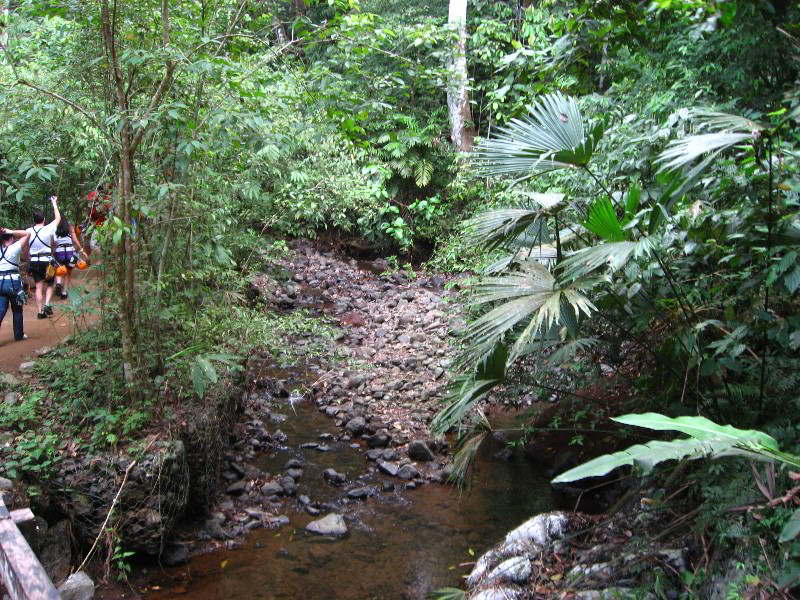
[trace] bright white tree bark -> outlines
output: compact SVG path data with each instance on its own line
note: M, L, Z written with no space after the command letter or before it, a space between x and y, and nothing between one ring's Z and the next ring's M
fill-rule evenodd
M474 131L468 93L467 54L467 30L466 26L467 8L467 0L449 0L449 16L448 23L457 29L458 35L449 67L450 73L450 80L448 84L447 98L451 127L451 137L454 145L459 151L468 152L473 148Z

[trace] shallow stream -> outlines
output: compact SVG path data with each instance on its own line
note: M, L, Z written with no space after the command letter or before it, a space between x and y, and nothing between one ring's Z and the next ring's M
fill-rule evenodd
M281 426L292 446L262 456L258 467L278 474L289 459L298 458L305 464L298 494L306 494L314 501L334 504L332 511L344 514L350 532L342 538L323 537L304 531L305 524L317 518L306 513L295 497L283 500L290 523L279 528L252 531L237 550L220 550L194 557L190 565L166 570L159 581L152 581L160 590L149 593L147 598L158 599L185 597L202 600L257 599L421 599L437 588L459 585L460 577L470 570L468 564L526 518L553 508L548 479L519 452L512 460L503 460L493 455L505 446L496 440L487 440L479 452L470 492L459 493L453 486L429 483L412 490L405 490L402 482L379 473L364 457L366 447L350 448L350 442L320 441L320 433L338 433L333 423L308 400L284 408L291 418ZM347 474L347 483L340 487L330 485L321 475L328 466ZM376 487L376 494L365 500L347 499L346 490L366 485ZM298 447L305 442L320 442L330 447L327 452Z

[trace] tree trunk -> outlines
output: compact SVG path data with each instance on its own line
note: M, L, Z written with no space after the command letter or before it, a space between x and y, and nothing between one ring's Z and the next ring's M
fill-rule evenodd
M468 152L472 149L475 132L473 127L467 87L468 83L467 64L467 30L466 26L467 8L467 0L450 0L449 7L449 24L457 30L458 37L453 49L453 54L449 65L450 79L448 83L447 96L448 108L451 125L451 138L454 145L460 152Z

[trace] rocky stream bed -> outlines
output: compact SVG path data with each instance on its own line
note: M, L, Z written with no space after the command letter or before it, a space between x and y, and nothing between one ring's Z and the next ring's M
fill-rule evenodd
M489 437L477 455L470 492L463 494L446 482L453 465L449 440L431 437L429 423L439 407L452 354L451 334L463 324L445 277L382 273L383 264L357 262L300 241L280 264L284 277L266 273L253 279L249 297L273 310L307 309L336 325L326 352L319 353L319 335L292 338L293 355L308 353L308 360L288 367L278 364L270 351L247 358L245 387L234 400L218 400L212 415L191 425L178 441L157 444L132 474L122 507L136 517L127 520L126 546L154 556L164 546L157 563L135 562L130 587L101 588L99 597L195 598L202 599L255 598L425 598L438 588L466 585L468 598L484 600L537 597L603 598L621 594L639 581L643 566L659 564L677 574L689 566L689 550L680 544L633 543L631 531L657 527L664 514L638 516L603 525L594 517L552 511L560 506L544 467L506 446L501 436ZM62 488L73 491L60 501L76 516L71 525L89 537L103 513L103 502L126 464L121 458L72 461L62 471ZM216 446L199 458L196 441L205 438ZM493 415L514 425L517 412ZM204 518L179 519L191 507ZM649 491L631 495L629 506ZM59 561L61 578L70 563ZM38 549L46 553L53 544L43 542Z

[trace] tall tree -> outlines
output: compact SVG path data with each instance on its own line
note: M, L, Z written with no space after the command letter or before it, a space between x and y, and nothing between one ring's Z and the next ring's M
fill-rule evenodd
M460 151L467 152L472 149L475 134L469 102L467 64L467 29L466 25L467 11L467 0L450 0L448 22L455 30L457 35L449 68L450 78L448 85L447 99L451 126L451 138L455 147Z

